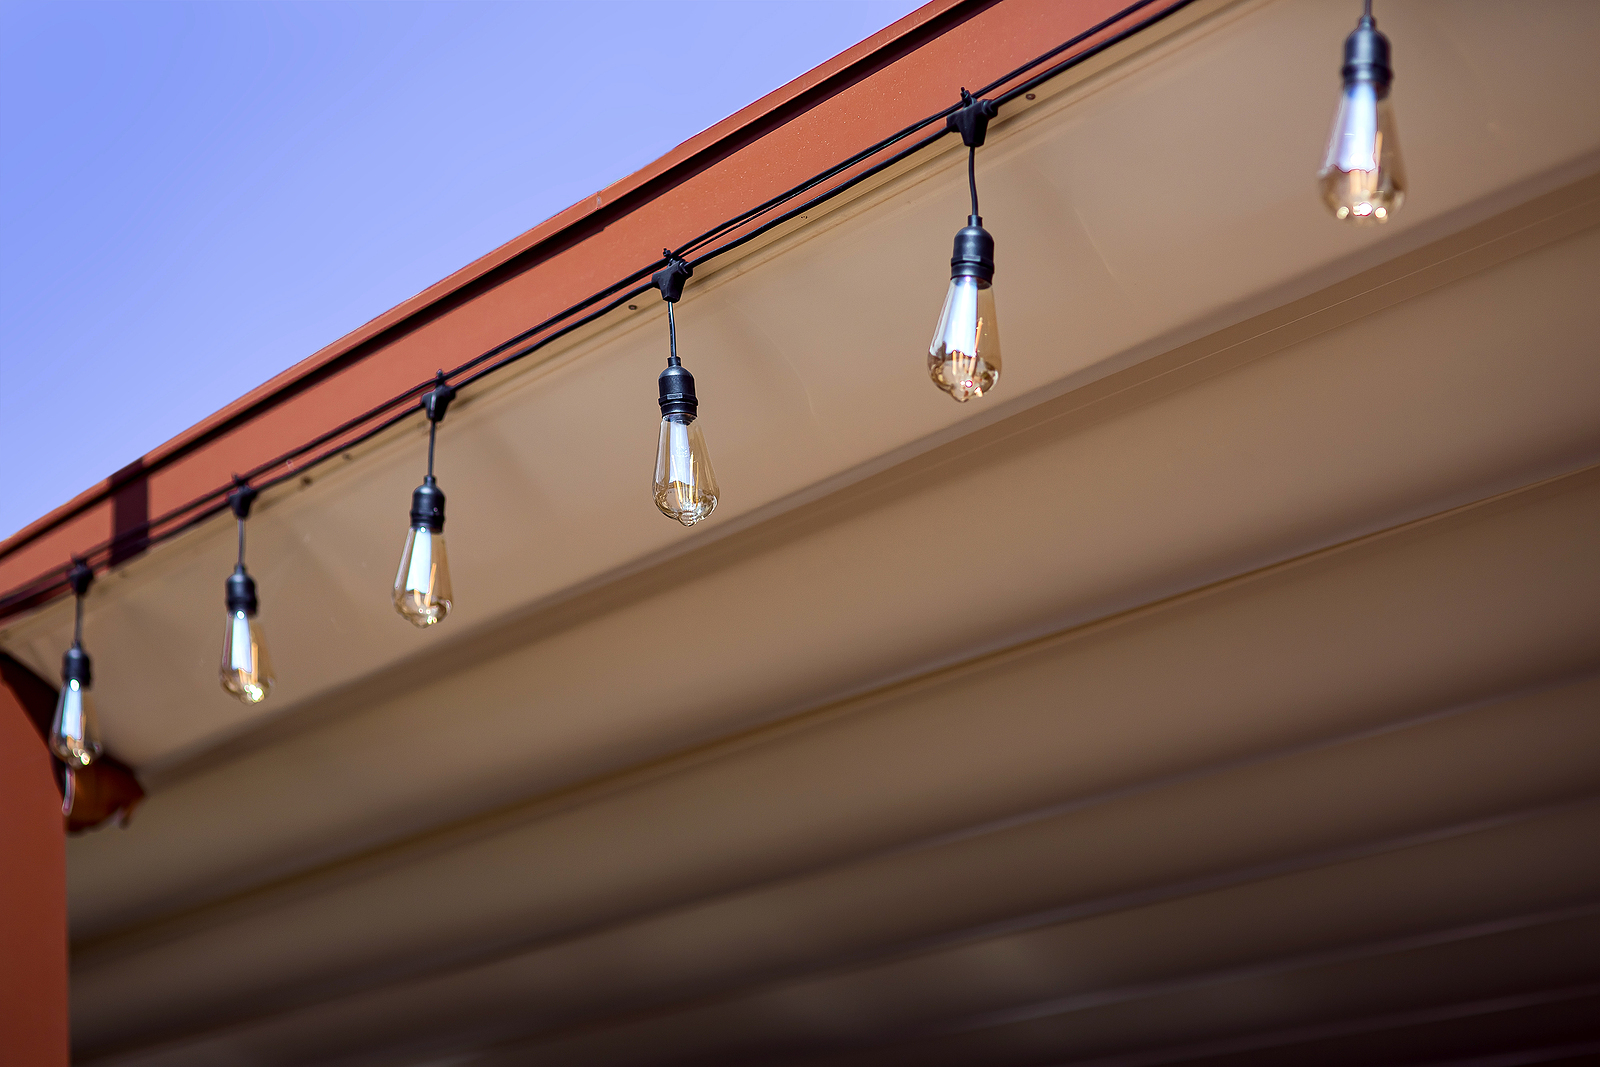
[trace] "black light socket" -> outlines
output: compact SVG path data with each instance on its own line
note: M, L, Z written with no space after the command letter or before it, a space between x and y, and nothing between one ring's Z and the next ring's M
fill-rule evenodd
M955 238L951 266L951 277L975 277L986 283L992 282L994 271L994 238L982 225L982 217L971 215L967 226L959 230Z
M689 264L673 255L670 249L664 249L663 254L668 260L667 266L652 275L652 282L660 291L666 301L676 303L681 297L685 283L693 275L693 269Z
M432 475L428 475L421 486L414 490L410 514L410 521L413 528L425 529L434 534L442 533L445 521L445 495Z
M1346 87L1363 80L1373 83L1377 96L1381 99L1387 95L1393 79L1393 72L1390 60L1390 42L1386 36L1376 29L1375 20L1369 15L1363 15L1356 28L1347 38L1345 44L1345 60L1341 72Z
M663 416L674 415L686 415L689 422L696 418L698 403L693 375L682 366L681 361L677 356L669 356L667 368L658 376L659 399L658 403Z
M62 669L62 677L63 685L76 681L81 688L88 688L92 683L92 669L90 657L81 646L74 644L63 654Z
M226 581L225 588L225 604L230 615L242 611L248 616L254 617L259 608L256 585L242 564L238 564Z

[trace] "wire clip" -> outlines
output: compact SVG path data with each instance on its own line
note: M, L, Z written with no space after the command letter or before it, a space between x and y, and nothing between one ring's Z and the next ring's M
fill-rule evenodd
M456 396L456 390L447 384L445 374L442 369L437 372L434 388L423 395L421 399L422 406L431 422L438 423L445 417L448 406Z
M964 86L961 91L963 104L960 109L946 117L947 128L960 133L964 143L969 149L984 145L989 120L998 115L998 106L993 100L975 99Z
M663 249L663 255L667 262L666 267L652 275L652 282L661 292L666 301L674 303L680 299L686 282L693 274L693 268L669 249Z
M228 494L227 501L234 515L241 520L248 518L252 506L258 494L256 489L251 486L237 475L234 475L235 488Z
M73 564L67 575L67 581L76 596L80 598L84 596L94 579L94 570L81 558L74 557Z

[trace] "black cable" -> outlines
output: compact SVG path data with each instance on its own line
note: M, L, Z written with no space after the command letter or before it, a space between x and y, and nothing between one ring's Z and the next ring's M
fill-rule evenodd
M734 250L926 148L950 131L944 127L793 208L689 261L686 254L794 199L960 109L959 102L902 129L778 195L714 227L683 245L674 255L694 266ZM553 330L559 323L646 278L670 261L665 256L472 358L445 374L446 379L473 372L455 385L461 389L599 319L653 287L650 283L635 286L587 315ZM414 414L409 406L346 440L346 435L406 403L436 383L431 380L412 387L248 472L244 478L261 490L273 488L382 433ZM204 506L226 495L231 487L224 486L195 498L142 525L91 547L83 556L86 561L99 554L109 559L121 546L138 541L148 548L171 539L218 514L227 503ZM997 104L1008 102L1187 6L1194 0L1177 0L1155 14L1042 72L994 99ZM988 84L975 95L981 97L1152 4L1155 0L1138 1ZM10 613L17 605L53 597L65 579L46 574L0 597L0 618ZM266 472L288 464L333 442L339 442L291 470L267 479ZM976 192L972 158L969 154L969 176L976 215ZM190 518L157 534L154 529L185 515ZM552 333L530 340L547 329Z
M975 146L971 146L969 150L968 169L969 185L971 200L971 216L981 218L975 174Z
M675 322L674 311L674 303L671 301L667 301L669 332L669 354L672 359L677 359Z
M900 140L961 108L959 103L904 128L779 195L706 232L683 247L692 248L798 195ZM670 261L666 256L465 362L446 374L451 379L474 368L624 287L646 277ZM941 127L938 132L779 218L690 262L693 266L739 246L810 208L827 200L938 139L949 131ZM301 447L258 466L251 474L258 476L305 453L425 390L430 383L422 383ZM981 91L987 92L1156 1L1138 0L1121 11L1001 77ZM467 386L496 369L508 365L578 327L588 323L652 287L648 284L632 289L597 312L500 360L457 385ZM1084 60L1193 1L1180 0L1171 7L1048 72L1051 76ZM391 424L392 420L341 447L354 447ZM1039 78L1001 98L1008 101L1038 83ZM295 475L291 473L268 482L269 487Z
M955 104L936 114L918 121L843 160L811 178L716 226L681 246L674 255L684 259L692 252L720 236L790 200L860 163L916 132L958 110L961 105Z
M1170 16L1190 4L1194 0L1176 0L1171 5L1155 14L1043 71L993 99L997 105L1002 105L1023 95L1049 80ZM1149 0L1143 1L1104 21L1095 28L1079 36L1079 40L1092 35L1120 20L1124 14L1144 6ZM984 95L1021 72L1022 67L1017 72L986 87L979 95ZM1052 50L1046 56L1058 55L1065 45Z
M435 420L430 420L430 428L428 452L427 475L431 479L434 475L434 461L436 437L438 422Z
M245 562L245 541L246 535L244 518L240 517L237 522L238 528L238 566L242 568Z
M689 252L752 218L788 201L826 180L846 170L933 123L938 122L963 107L962 103L955 103L939 112L914 123L828 168L812 178L715 227L679 248L677 256L686 259ZM1085 41L1148 6L1157 0L1138 0L1104 20L993 81L974 95L981 97L1072 47ZM1154 18L1147 20L1134 29L1141 29L1192 1L1182 0ZM1013 99L1018 93L1009 93L1004 99Z
M1025 63L973 93L980 98L987 96L1002 85L1024 74L1066 50L1095 36L1155 1L1151 0L1138 0L1070 39ZM1183 0L1137 25L1134 30L1142 29L1151 25L1187 4L1190 0ZM1108 44L1126 37L1125 33L1106 42L1102 42L1075 59L1079 61L1104 49ZM1017 94L1014 90L1001 99L1012 99Z

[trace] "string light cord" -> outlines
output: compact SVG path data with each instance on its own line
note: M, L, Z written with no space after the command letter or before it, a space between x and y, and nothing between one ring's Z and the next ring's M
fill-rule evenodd
M693 251L750 220L790 201L829 179L845 172L889 147L934 124L940 124L939 137L944 134L943 122L965 104L955 104L911 124L830 167L802 183L722 223L680 247L676 255L686 259ZM1137 0L1132 4L987 84L975 94L983 97L1070 49L1096 36L1149 6L1158 0ZM1073 62L1079 62L1187 5L1192 0L1181 0L1158 14L1102 43ZM1035 81L999 98L999 102L1010 101L1040 83ZM1062 67L1053 71L1052 76L1061 71Z
M82 644L83 616L83 594L78 592L75 596L75 616L73 646L81 648ZM86 566L82 561L75 561L74 568Z
M971 204L971 210L970 214L974 217L980 217L979 201L975 176L975 162L976 146L970 146L968 150L968 173Z
M449 406L457 396L457 390L448 383L446 374L442 369L437 372L432 388L422 398L422 408L430 424L427 469L427 476L431 483L434 476L434 459L438 427L445 417Z
M233 513L237 521L237 532L238 550L237 567L241 572L245 566L246 532L246 522L253 504L260 490L251 485L248 480L235 475L226 499L226 505Z
M727 220L682 245L679 250L633 272L442 374L458 391L600 319L655 287L650 276L676 258L694 267L735 250L931 146L951 131L943 122L966 105L954 104L890 135L791 188ZM426 380L294 448L256 466L244 477L260 492L274 488L383 433L415 415L417 399L437 384ZM180 504L142 526L100 542L83 553L82 558L108 566L111 555L133 542L151 548L202 524L226 508L230 486L223 486ZM1087 47L992 99L997 106L1015 99L1188 6L1194 0L1174 0L1151 15ZM975 94L981 98L1159 1L1139 0L984 86ZM0 596L0 619L54 598L67 583L60 571L44 574ZM697 255L693 253L850 170L938 122L936 130L795 206ZM975 184L973 157L969 152L969 182Z

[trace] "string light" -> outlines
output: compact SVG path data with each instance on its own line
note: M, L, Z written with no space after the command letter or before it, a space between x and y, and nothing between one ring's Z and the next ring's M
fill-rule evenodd
M1323 198L1337 219L1355 224L1380 224L1386 222L1403 203L1406 185L1389 91L1393 78L1388 37L1378 31L1371 10L1371 0L1365 0L1363 16L1345 42L1342 91L1319 180Z
M393 603L398 613L419 628L435 625L446 617L454 604L443 530L445 519L445 495L439 488L433 473L437 430L457 392L447 383L444 372L439 370L434 388L422 397L422 407L430 423L427 473L422 484L413 492L409 527L393 589Z
M975 151L985 140L988 121L999 112L994 101L976 99L963 87L961 108L947 118L947 128L959 132L968 150L968 172L971 209L967 225L956 234L951 262L951 280L929 350L929 370L934 383L960 403L983 395L997 383L1001 364L993 285L994 267L994 239L982 225L975 175Z
M274 683L270 659L258 614L259 606L256 584L245 568L245 523L258 491L240 481L228 496L228 503L237 520L238 534L238 557L235 569L225 582L226 619L219 676L222 688L245 704L257 704L267 697Z
M1075 54L993 99L979 98L1120 22L1153 0L1141 0L999 79L975 95L963 87L961 104L919 121L682 246L692 250L748 225L744 232L697 256L696 263L731 250L796 217L956 131L967 148L971 213L954 239L950 283L929 351L929 372L935 383L959 402L986 395L998 381L1001 363L993 284L994 238L982 225L975 173L975 154L1000 106L1054 77L1187 5L1184 0ZM396 611L420 628L445 619L454 604L444 539L445 496L433 475L437 429L457 391L446 379L472 371L458 385L470 384L612 311L653 287L668 304L669 357L657 381L661 419L653 492L657 509L688 527L713 513L719 493L700 425L694 380L677 353L675 308L694 269L685 252L667 249L660 269L645 268L496 346L448 374L441 369L420 403L430 423L427 475L412 497L410 524L392 594ZM1388 38L1378 32L1367 0L1363 16L1346 42L1343 92L1320 179L1324 197L1339 220L1385 222L1399 207L1406 191L1388 92L1393 78ZM258 490L239 478L226 499L238 522L239 558L226 584L227 617L221 671L222 687L246 703L255 704L268 696L274 681L259 620L256 584L245 568L245 522ZM90 661L81 644L83 596L93 579L92 567L77 559L66 581L77 597L74 642L63 658L63 686L49 744L69 768L67 809L71 802L71 766L87 767L101 752L90 694ZM393 426L409 413L394 414L375 426L369 424L425 387L418 386L260 467L264 472L323 447L323 453L296 467L302 471ZM942 118L945 127L757 226L752 222ZM215 513L208 510L145 541L154 545ZM215 500L213 492L156 521L163 522ZM110 552L116 539L91 551ZM649 283L629 289L648 274Z
M65 765L63 814L70 816L75 798L74 770L90 766L100 755L102 750L94 704L90 692L92 685L92 664L89 656L82 646L83 599L93 579L93 571L80 560L75 562L68 575L68 581L75 595L75 621L73 642L62 658L62 682L49 740L51 750Z
M653 490L655 504L662 513L690 527L713 512L718 502L718 488L701 429L697 422L698 404L693 375L683 367L678 356L674 308L693 269L666 249L667 266L653 276L652 283L659 289L668 307L669 353L666 369L658 376L659 407L661 412Z
M691 267L730 252L823 205L924 151L950 132L946 119L962 106L956 104L915 121L682 244L675 256ZM445 372L459 390L585 328L657 286L651 276L666 263L662 259L629 274ZM1130 18L1157 0L1136 1L1000 76L974 94L981 97L995 91L995 106L1032 95L1039 86L1115 47L1187 7L1193 0L1172 0L1134 23ZM416 398L434 383L418 384L256 466L245 478L262 491L292 480L397 426L411 416ZM107 563L136 543L140 550L155 547L203 523L222 510L228 486L207 492L84 550L82 559ZM66 583L57 571L39 576L0 596L0 619L37 606L57 597ZM103 501L105 496L90 495L55 521L62 522ZM166 462L160 459L144 471L147 478Z

